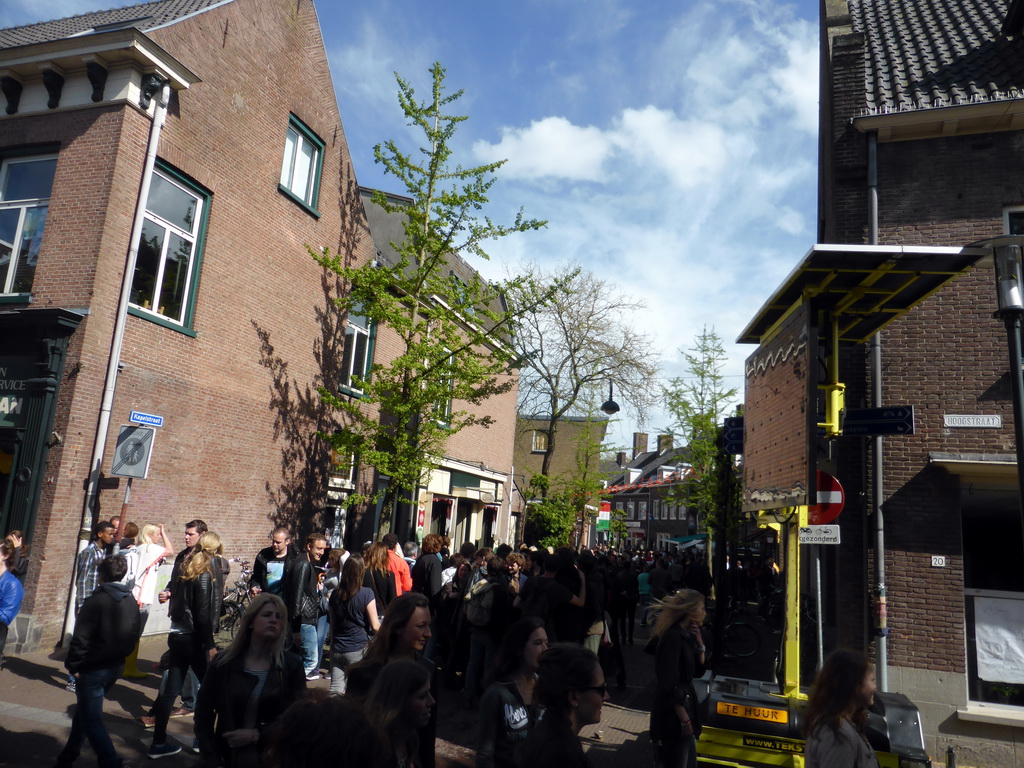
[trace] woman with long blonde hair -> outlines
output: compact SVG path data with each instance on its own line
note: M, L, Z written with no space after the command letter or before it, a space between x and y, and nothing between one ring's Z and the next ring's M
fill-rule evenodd
M692 681L704 672L705 650L701 628L706 615L704 595L694 590L684 589L656 603L656 618L647 651L655 654L657 675L654 703L651 710L651 738L655 745L664 768L696 768L696 738L700 732L696 695Z
M208 663L216 653L214 638L219 622L223 592L220 586L220 569L219 556L223 549L220 537L212 531L206 531L199 539L196 550L180 570L178 577L170 585L169 614L171 621L171 630L168 636L168 669L163 691L157 698L154 709L155 724L153 741L148 754L151 759L177 754L181 747L166 742L166 729L174 701L180 693L185 675L190 667L201 681L207 670Z
M275 721L290 705L305 693L306 681L301 659L293 653L285 653L287 612L283 599L266 591L254 599L241 618L238 630L231 644L212 661L198 695L195 716L195 731L200 753L206 764L222 763L237 768L258 767L267 732L264 727Z

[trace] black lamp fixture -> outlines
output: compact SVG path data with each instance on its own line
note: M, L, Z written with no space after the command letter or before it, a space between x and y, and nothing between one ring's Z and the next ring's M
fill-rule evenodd
M609 385L609 399L599 407L601 411L609 415L614 415L620 411L620 406L613 400L613 384L610 380Z

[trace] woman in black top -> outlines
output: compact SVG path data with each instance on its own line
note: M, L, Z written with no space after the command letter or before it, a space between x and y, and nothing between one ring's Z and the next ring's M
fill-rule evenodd
M553 646L541 655L535 693L542 710L539 720L519 750L516 763L519 768L589 768L581 745L578 734L583 726L600 722L603 703L608 697L604 676L596 654L579 646L566 644Z
M297 655L285 652L287 610L281 598L266 591L255 598L241 618L238 631L230 646L211 662L198 694L194 728L204 765L211 766L219 763L236 768L255 768L261 765L261 754L266 745L267 729L290 705L305 693L306 681L301 659Z
M516 751L527 737L536 718L534 699L535 686L540 657L547 649L547 638L543 621L535 617L526 617L514 623L505 634L496 660L494 680L481 697L479 707L478 738L476 768L514 768Z
M373 591L376 609L379 616L383 614L396 596L396 585L394 573L390 569L389 565L388 548L381 542L375 542L368 549L365 556L366 573L364 579L364 585Z
M701 732L693 680L704 672L705 649L701 629L705 616L705 597L695 590L685 589L659 603L656 621L647 651L655 654L657 671L655 697L651 712L651 740L655 743L663 768L696 768L696 737Z

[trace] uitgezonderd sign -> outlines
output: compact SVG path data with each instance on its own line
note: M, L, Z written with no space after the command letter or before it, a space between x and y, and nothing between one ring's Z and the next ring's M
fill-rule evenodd
M1002 428L1002 419L1001 415L985 415L987 414L974 415L944 414L944 426L950 428Z

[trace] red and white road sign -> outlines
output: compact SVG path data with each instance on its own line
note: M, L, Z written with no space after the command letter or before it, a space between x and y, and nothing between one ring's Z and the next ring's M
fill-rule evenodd
M824 525L830 523L836 519L842 510L845 502L845 493L840 483L835 477L819 470L816 475L817 492L816 497L817 503L809 507L808 514L808 524L813 525Z

